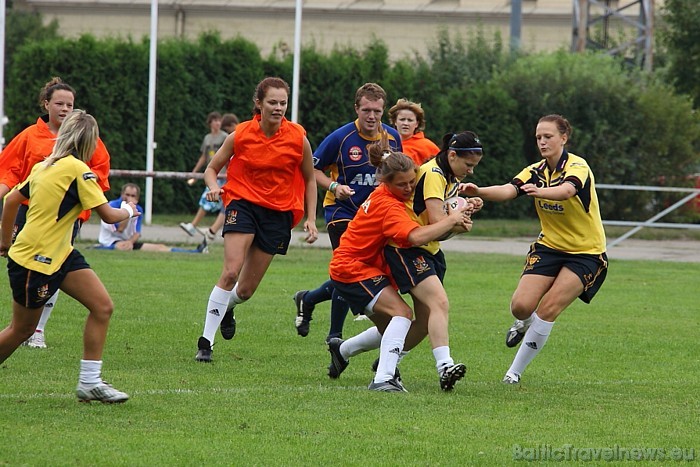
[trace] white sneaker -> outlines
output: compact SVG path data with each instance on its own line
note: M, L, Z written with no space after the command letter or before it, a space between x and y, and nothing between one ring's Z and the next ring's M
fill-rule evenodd
M502 382L506 384L519 384L520 380L520 376L516 374L506 374L503 379Z
M513 325L509 329L506 334L506 346L511 348L514 347L521 342L530 326L532 319L524 320L518 320L516 319Z
M25 345L31 348L36 348L43 349L47 348L45 341L45 337L43 332L37 330L30 338L25 341Z
M179 225L188 235L193 236L197 233L197 230L195 226L191 223L180 223Z
M99 401L105 403L122 403L127 401L129 397L126 393L117 390L107 383L103 381L95 385L87 385L79 382L76 392L79 402Z

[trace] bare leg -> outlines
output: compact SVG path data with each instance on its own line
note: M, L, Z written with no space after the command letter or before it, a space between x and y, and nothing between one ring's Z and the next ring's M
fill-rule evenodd
M102 360L102 356L110 319L113 311L113 303L106 289L94 271L90 269L83 269L68 273L61 286L62 290L85 306L89 311L84 330L84 345L83 360Z
M0 333L0 363L4 362L16 349L34 333L42 312L44 308L29 309L13 301L12 309L13 313L11 323L4 329Z

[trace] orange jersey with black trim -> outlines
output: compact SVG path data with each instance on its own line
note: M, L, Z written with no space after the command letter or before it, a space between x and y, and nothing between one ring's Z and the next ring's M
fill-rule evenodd
M391 277L383 253L384 246L391 240L401 247L412 247L407 237L414 229L421 226L411 218L406 209L404 202L393 195L388 189L386 185L381 183L360 207L355 216L350 222L346 231L341 237L339 247L333 251L333 256L329 266L330 276L333 280L345 283L354 283L380 275L385 275Z
M242 199L263 207L282 212L289 211L293 213L293 227L300 222L304 214L304 205L305 183L301 169L303 155L304 139L306 132L302 126L283 118L278 131L269 139L260 128L260 115L256 115L253 119L239 124L234 131L233 155L227 167L227 180L223 188L223 200L226 206L232 200Z
M0 183L7 185L11 189L27 179L33 167L50 155L55 144L56 135L51 132L44 116L38 118L36 124L29 126L10 141L0 154ZM109 190L110 156L102 140L98 138L96 149L91 159L87 164L90 169L98 178L98 184L104 193ZM83 211L78 218L85 222L90 216L90 211Z
M429 159L440 152L440 148L433 142L425 137L423 132L417 132L410 138L402 141L403 153L412 158L417 166L421 165Z

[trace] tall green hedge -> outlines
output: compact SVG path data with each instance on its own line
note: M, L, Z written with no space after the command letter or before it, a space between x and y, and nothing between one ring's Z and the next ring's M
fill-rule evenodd
M440 145L443 135L470 129L480 135L486 154L476 171L475 181L481 185L507 183L522 167L538 158L533 133L539 116L550 113L564 114L575 128L570 150L588 159L600 184L677 184L699 164L700 123L689 98L677 94L657 77L628 69L607 56L563 52L515 56L505 49L499 36L489 39L479 32L467 38L453 37L439 31L427 57L409 56L391 63L386 45L376 40L364 49L340 48L322 54L313 45L302 49L298 121L306 127L311 144L315 148L329 132L356 117L353 109L354 91L364 82L377 81L389 92L388 107L402 96L422 103L427 115L426 135ZM85 37L73 40L57 39L27 43L14 52L7 76L6 111L10 119L5 134L7 140L40 116L37 100L39 90L51 76L60 76L77 89L76 105L96 115L115 169L145 169L146 154L149 42ZM197 41L163 40L158 44L155 170L188 171L194 166L206 128L205 119L209 111L233 112L243 119L251 117L253 87L265 76L278 75L292 83L292 56L275 54L263 58L255 45L243 39L222 40L218 33L205 33ZM669 202L666 196L600 191L605 218L644 219L659 206ZM182 180L155 180L153 209L157 214L194 212L202 184L189 189ZM482 215L504 217L533 216L531 202L522 199L511 203L487 205ZM128 179L113 177L112 184L116 189Z

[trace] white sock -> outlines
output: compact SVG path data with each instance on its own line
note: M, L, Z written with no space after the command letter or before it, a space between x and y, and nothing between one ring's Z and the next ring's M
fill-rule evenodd
M228 307L235 308L235 306L246 301L238 296L237 290L237 286L238 284L236 283L233 288L228 302Z
M101 376L102 361L88 360L80 360L80 369L79 382L86 385L93 386L101 382Z
M536 313L532 314L532 323L525 335L511 366L506 374L510 376L516 376L520 377L529 363L531 362L544 346L555 322L542 321Z
M222 321L229 302L231 291L227 291L215 285L208 300L203 336L213 345L215 335Z
M411 320L400 316L394 316L389 323L381 339L379 364L375 375L374 382L378 383L390 380L394 377L399 357L403 349L405 339L411 324Z
M371 327L357 335L345 340L340 347L340 353L346 360L360 353L379 348L381 344L382 336L376 327Z
M44 307L39 321L37 325L36 332L42 332L45 328L47 321L48 321L54 306L58 298L60 290L57 290L49 299L46 303Z
M436 363L436 368L438 372L438 375L441 375L444 367L453 365L454 361L450 355L450 350L449 346L441 346L433 349L433 353Z

